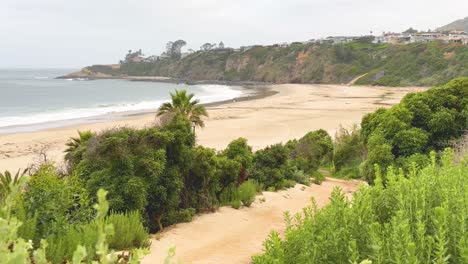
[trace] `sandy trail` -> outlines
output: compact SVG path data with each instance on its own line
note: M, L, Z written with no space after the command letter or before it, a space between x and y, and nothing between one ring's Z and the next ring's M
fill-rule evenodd
M263 249L263 242L273 229L283 234L285 229L284 212L288 211L293 214L299 212L310 203L312 197L316 200L317 204L321 207L328 203L329 197L334 187L339 186L345 193L349 194L357 189L360 182L356 181L345 181L329 178L320 185L313 185L309 187L299 184L290 189L277 192L264 192L263 196L266 201L260 204L258 195L256 202L249 208L243 208L238 210L228 207L221 207L218 212L198 216L192 222L179 224L164 231L159 240L152 239L151 253L144 258L142 264L163 263L168 248L172 245L176 245L176 262L208 264L213 263L249 263L251 256L261 253Z
M206 128L197 130L198 144L222 150L231 141L239 137L246 137L255 150L276 143L285 142L290 139L302 137L307 132L322 128L326 130L333 135L339 125L349 126L355 123L359 123L361 118L364 114L372 111L379 107L387 107L398 102L408 92L424 90L425 88L370 87L363 86L288 84L271 86L280 93L273 96L261 99L229 103L218 106L208 107L209 117L206 121ZM91 124L86 124L64 127L37 132L0 135L0 170L15 170L26 167L38 161L40 152L46 153L48 159L59 163L63 160L65 144L68 139L77 135L77 130L91 130L96 132L115 127L127 126L140 128L154 123L154 114L138 116L133 116L122 120Z

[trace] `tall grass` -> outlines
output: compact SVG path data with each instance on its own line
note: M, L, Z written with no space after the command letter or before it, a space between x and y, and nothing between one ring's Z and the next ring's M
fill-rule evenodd
M135 211L128 213L111 213L106 219L106 223L114 225L114 235L110 236L108 240L110 248L118 250L133 248L149 248L150 244L148 231L144 227L142 223L142 218L139 212Z
M452 152L448 149L441 158L441 165L437 167L435 153L431 154L431 164L418 172L414 167L407 176L400 170L388 169L387 182L382 182L382 177L378 172L374 187L363 186L355 193L351 202L339 189L334 190L329 205L319 210L314 204L305 209L302 214L292 217L286 214L286 220L288 225L284 240L279 237L277 233L272 233L265 243L265 254L253 258L254 263L356 263L368 259L374 263L468 263L468 159L454 166Z
M60 263L66 260L70 261L78 245L85 247L88 254L85 260L89 263L96 255L96 250L95 245L97 244L99 237L97 230L99 220L94 220L86 224L74 226L70 225L61 232L47 238L48 245L47 250L47 259L53 263ZM109 248L116 250L124 250L132 248L148 248L150 244L149 236L142 224L141 215L137 212L129 213L111 213L105 220L105 224L113 226L114 232L107 237Z

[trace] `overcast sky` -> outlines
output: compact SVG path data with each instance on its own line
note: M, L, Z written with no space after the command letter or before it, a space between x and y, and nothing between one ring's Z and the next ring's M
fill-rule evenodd
M297 41L336 35L359 35L368 34L371 30L375 32L389 31L400 32L411 26L421 30L433 29L458 19L468 16L468 0L164 0L22 0L0 0L0 67L69 67L78 68L92 64L116 63L122 58L128 49L142 49L145 55L160 54L168 40L185 39L189 48L198 49L202 43L223 41L229 47L257 44L267 44Z

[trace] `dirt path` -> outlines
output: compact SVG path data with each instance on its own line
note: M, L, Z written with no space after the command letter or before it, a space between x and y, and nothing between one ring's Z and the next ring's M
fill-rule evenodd
M180 224L163 232L159 240L153 239L150 254L143 260L142 264L157 263L163 263L168 248L172 245L176 245L176 262L205 264L214 263L249 263L251 256L262 252L262 244L272 229L283 233L285 228L283 213L287 211L294 213L300 212L302 208L310 204L310 200L313 196L319 206L324 206L328 201L329 196L335 186L341 187L345 193L350 194L358 188L360 181L345 181L328 178L322 185L313 185L309 187L297 184L294 188L274 193L265 191L263 195L266 201L262 203L259 202L260 195L251 208L243 208L238 210L228 207L221 208L215 213L201 215L189 223Z
M360 79L367 75L369 73L364 73L366 74L363 74L359 76L356 77L350 81L347 85L349 86L353 85Z

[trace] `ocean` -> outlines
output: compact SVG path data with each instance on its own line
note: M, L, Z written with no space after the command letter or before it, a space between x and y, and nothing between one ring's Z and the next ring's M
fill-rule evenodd
M222 101L232 99L242 95L242 91L237 87L218 85L190 85L166 83L119 80L94 80L54 79L58 77L77 70L75 69L0 69L0 134L37 131L43 129L75 124L105 121L124 115L153 112L164 102L169 100L169 93L177 89L185 89L191 93L203 103Z

